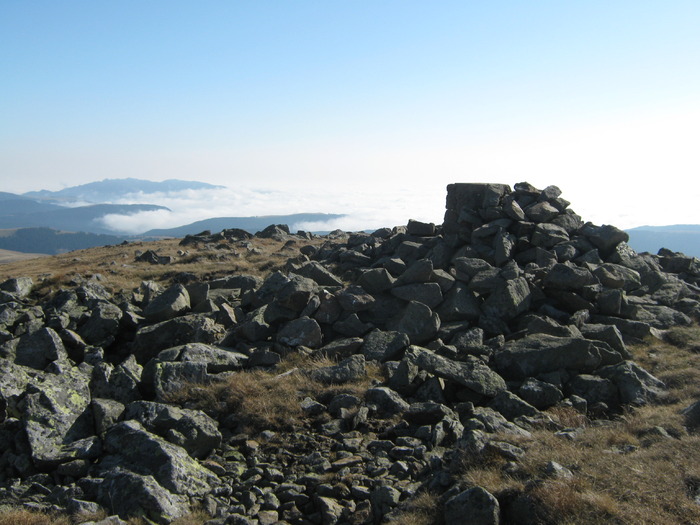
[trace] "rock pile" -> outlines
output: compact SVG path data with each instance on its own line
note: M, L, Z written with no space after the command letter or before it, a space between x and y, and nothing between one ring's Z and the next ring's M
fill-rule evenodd
M319 248L308 245L280 271L263 279L245 274L165 288L147 281L132 293L112 294L93 280L37 304L31 297L32 282L22 277L0 284L0 501L75 512L103 509L122 518L141 515L156 523L168 523L199 505L213 516L209 524L284 523L297 524L382 523L423 489L440 494L446 524L468 514L478 523L514 522L507 502L478 487L464 488L451 476L459 454L496 454L517 461L524 451L502 440L502 435L527 435L534 427L561 429L541 411L560 404L597 416L613 413L626 404L645 404L664 396L664 384L631 360L625 345L700 316L700 268L696 259L663 250L659 255L637 254L626 244L628 234L614 227L584 223L554 185L541 191L524 182L511 188L498 184L455 184L448 186L447 209L442 226L410 220L407 226L367 233L335 233ZM371 362L381 366L383 377L361 395L341 392L330 398L294 400L308 417L306 426L251 435L233 414L187 408L168 402L172 393L192 384L205 385L248 369L274 369L283 357L294 353L332 358L336 364L293 372L326 385L346 385L367 376ZM286 227L272 225L263 235L281 240L308 238L308 234L292 235ZM213 242L206 231L184 243Z

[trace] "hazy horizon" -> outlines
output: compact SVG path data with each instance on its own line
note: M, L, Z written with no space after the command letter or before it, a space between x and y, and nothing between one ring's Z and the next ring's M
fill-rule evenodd
M700 4L690 1L637 3L633 1L572 3L499 1L487 4L451 1L429 4L413 1L323 3L306 0L289 4L161 1L108 4L77 0L66 5L41 0L0 4L0 63L5 77L0 86L0 190L18 193L41 189L55 190L107 178L196 180L227 187L216 194L162 196L177 208L170 214L107 219L135 228L148 219L165 228L207 217L321 212L349 214L345 230L405 224L409 218L439 223L443 217L446 185L455 182L529 182L540 188L556 184L583 220L622 227L700 223L697 144L700 128Z

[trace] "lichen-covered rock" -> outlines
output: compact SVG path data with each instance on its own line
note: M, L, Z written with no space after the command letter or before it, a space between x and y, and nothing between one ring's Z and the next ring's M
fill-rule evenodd
M27 386L22 417L30 447L33 461L39 468L54 467L59 464L75 459L94 459L99 452L97 443L72 446L76 442L91 438L95 434L92 415L89 408L91 400L89 386L89 377L78 368L70 368L59 375L46 373L38 376Z
M131 420L118 423L111 427L105 435L104 446L108 455L103 457L99 466L108 471L117 466L147 476L153 476L158 483L174 494L203 496L212 490L219 482L215 475L189 456L183 448L173 444L147 431L139 422Z
M124 519L135 517L143 517L159 524L166 525L191 511L187 496L173 494L157 483L152 475L142 475L119 468L115 468L105 473L98 486L97 499L103 506Z
M127 405L122 417L126 420L132 419L139 421L145 429L162 437L171 442L184 448L192 457L200 459L204 458L214 449L220 446L222 437L214 420L201 411L186 409L154 402L144 401L137 401Z

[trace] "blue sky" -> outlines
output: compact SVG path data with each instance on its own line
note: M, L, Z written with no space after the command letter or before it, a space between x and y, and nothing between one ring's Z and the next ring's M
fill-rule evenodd
M696 203L700 195L700 30L699 1L475 2L351 1L207 1L0 1L0 190L18 192L42 188L54 189L106 178L184 179L200 180L248 192L275 190L278 200L254 201L251 214L304 211L375 213L372 220L401 224L411 217L441 222L446 184L459 181L530 182L538 186L558 185L583 219L629 227L645 224L700 223Z

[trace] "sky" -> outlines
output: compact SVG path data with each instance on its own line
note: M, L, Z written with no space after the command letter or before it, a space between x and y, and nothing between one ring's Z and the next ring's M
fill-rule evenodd
M135 229L147 221L160 228L209 217L308 212L347 213L347 219L334 225L352 230L405 224L409 218L442 223L446 185L455 182L531 183L538 187L557 185L583 220L622 227L700 223L700 1L437 1L388 0L320 1L94 1L0 0L0 191L55 190L106 178L183 179L227 186L217 193L162 195L159 203L173 208L173 213L109 219Z

